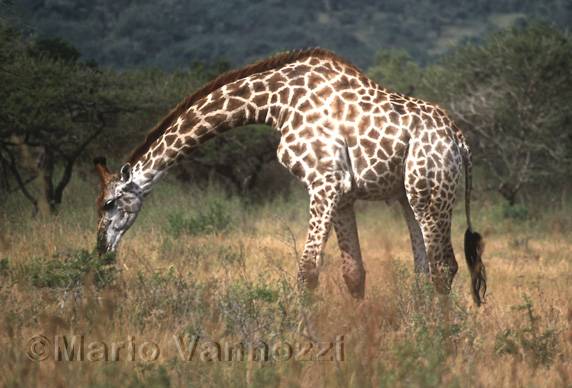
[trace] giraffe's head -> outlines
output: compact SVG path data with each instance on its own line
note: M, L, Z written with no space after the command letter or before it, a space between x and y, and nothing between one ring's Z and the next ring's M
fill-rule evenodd
M115 251L120 240L123 235L134 222L143 203L143 193L141 189L133 180L132 172L130 164L124 164L121 168L119 174L114 174L110 172L106 165L105 158L97 158L93 160L100 179L101 190L96 202L99 217L97 231L97 250L101 254Z

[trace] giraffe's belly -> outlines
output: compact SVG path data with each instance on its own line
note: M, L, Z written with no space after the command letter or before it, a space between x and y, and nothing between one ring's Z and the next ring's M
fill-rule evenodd
M393 143L391 147L380 142L369 147L361 147L357 145L349 150L357 198L371 200L387 200L392 199L399 195L403 192L404 182L404 164L407 148L405 143Z
M354 177L356 186L355 188L356 198L364 200L389 200L394 199L403 193L403 176L390 175L385 177L379 181L374 182L369 180L366 180L358 176Z

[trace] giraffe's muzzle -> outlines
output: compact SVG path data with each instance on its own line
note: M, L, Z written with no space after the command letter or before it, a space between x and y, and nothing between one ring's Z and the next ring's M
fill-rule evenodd
M123 207L116 210L111 216L103 215L99 222L97 234L97 252L101 255L116 251L122 237L134 222L137 217L137 212L126 211ZM135 210L137 211L141 208L140 203Z
M121 238L124 233L124 229L119 231L116 231L109 236L111 234L105 231L101 232L98 232L97 239L97 250L100 255L102 255L116 251L118 245Z
M108 239L108 229L111 223L107 220L102 220L98 226L96 248L97 252L101 255L111 252L112 245Z

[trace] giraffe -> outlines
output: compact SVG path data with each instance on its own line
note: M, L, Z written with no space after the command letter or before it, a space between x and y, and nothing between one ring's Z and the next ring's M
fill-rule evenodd
M478 305L483 300L486 288L485 269L481 258L483 247L481 236L473 231L470 218L471 155L462 133L442 109L430 103L387 90L370 79L354 65L327 50L317 48L283 53L219 76L182 101L150 131L143 143L136 147L116 175L108 169L103 157L94 160L101 184L97 205L99 216L97 239L99 252L115 251L122 236L133 223L154 183L174 164L206 141L234 127L255 123L267 124L281 133L277 153L278 161L306 186L310 199L308 235L303 252L298 262L298 283L303 290L317 287L320 258L333 224L341 253L343 278L351 295L358 299L364 297L366 271L363 264L358 236L354 204L357 199L395 201L400 202L410 235L416 273L427 274L440 293L448 293L458 268L451 242L451 218L459 176L464 165L466 184L465 199L468 228L465 234L466 261L471 275L472 296Z

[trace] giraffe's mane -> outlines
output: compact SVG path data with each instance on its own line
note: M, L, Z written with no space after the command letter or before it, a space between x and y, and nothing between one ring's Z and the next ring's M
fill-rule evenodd
M357 67L330 51L322 48L313 48L309 49L289 51L277 54L235 70L231 70L220 75L197 90L182 101L156 124L147 135L144 142L134 149L127 161L133 164L147 151L154 141L158 139L172 124L177 118L191 107L195 103L202 98L225 85L243 78L259 73L275 69L291 63L311 57L315 57L332 60L338 62L355 70L360 71Z

